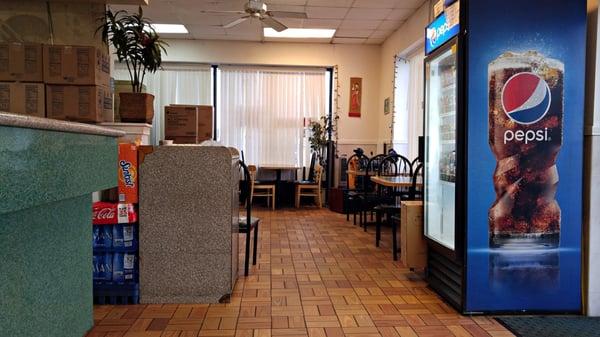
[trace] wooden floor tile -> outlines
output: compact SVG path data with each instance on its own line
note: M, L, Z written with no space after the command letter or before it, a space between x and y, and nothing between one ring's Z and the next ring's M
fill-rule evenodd
M422 278L391 258L389 251L389 230L383 233L382 248L374 247L372 230L366 232L346 220L345 216L331 212L326 209L306 208L299 210L269 210L256 208L254 214L261 219L258 264L251 267L249 276L238 278L229 304L161 304L118 306L106 305L94 307L94 327L86 337L417 337L421 336L494 337L507 337L513 335L492 318L483 316L469 317L460 315L431 290ZM240 240L240 253L245 242ZM244 267L242 254L239 267Z

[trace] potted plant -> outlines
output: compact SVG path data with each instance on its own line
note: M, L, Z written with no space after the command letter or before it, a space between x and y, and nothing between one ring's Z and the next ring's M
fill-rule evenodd
M323 166L325 165L325 155L328 143L328 137L330 132L335 133L335 127L334 123L331 123L329 116L322 116L319 121L321 122L313 121L309 124L309 128L312 134L309 137L309 141L312 151L316 153L320 164Z
M140 122L151 123L154 115L154 95L142 92L144 80L147 73L153 73L160 69L162 61L162 52L166 53L165 46L169 45L162 40L151 25L151 21L143 16L143 11L140 5L138 12L131 14L123 10L112 12L109 8L105 13L98 31L102 32L102 38L106 44L110 43L114 48L118 61L126 64L131 81L132 92L119 92L120 103L119 112L122 121L129 122Z

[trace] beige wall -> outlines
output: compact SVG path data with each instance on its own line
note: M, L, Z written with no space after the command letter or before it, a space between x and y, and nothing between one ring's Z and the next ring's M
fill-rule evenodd
M381 50L380 63L381 81L378 102L379 111L383 111L383 106L385 98L394 96L394 57L407 49L424 40L424 30L430 20L430 1L427 1L395 32L383 43ZM385 115L381 112L378 124L378 143L382 144L390 141L391 133L390 127L392 122L392 114ZM381 144L379 150L382 150Z
M164 61L228 64L325 66L339 65L339 85L340 97L339 122L338 127L340 144L376 144L378 137L378 117L383 108L378 105L380 81L380 46L366 45L347 45L296 43L268 43L229 41L213 41L169 40L168 54ZM349 90L349 77L361 77L363 81L363 102L361 118L348 118Z

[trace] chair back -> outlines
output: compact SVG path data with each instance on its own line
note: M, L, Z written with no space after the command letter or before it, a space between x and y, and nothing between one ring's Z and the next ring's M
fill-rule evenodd
M323 170L323 167L319 165L318 165L314 167L315 175L315 184L319 185L320 187L321 183Z
M247 230L249 234L250 229L251 215L252 199L253 179L248 166L243 162L241 161L239 162L244 174L244 181L242 189L242 201L245 202L246 206ZM256 169L255 165L253 169Z
M423 164L419 163L417 167L415 169L412 178L412 184L410 188L409 187L409 192L408 194L409 200L419 200L423 198L423 194L422 189L417 187L419 181L419 177L422 181L422 176Z
M383 176L405 176L412 177L412 166L410 161L405 157L401 155L397 154L392 154L384 158L381 163L378 171L378 175Z
M353 169L357 171L361 170L367 166L369 159L366 155L362 154L360 155L354 154L350 156L347 162L348 164L348 170ZM355 176L354 189L358 190L365 186L363 186L363 183L358 182L360 181L364 182L364 177L359 176ZM346 171L346 180L350 185L350 176Z
M383 160L387 156L384 154L379 154L369 159L365 168L365 174L363 178L362 183L363 184L362 188L365 193L372 191L374 188L374 184L371 182L370 177L378 174L380 166Z
M250 194L250 203L252 203L253 199L254 186L255 184L257 173L257 167L254 165L248 165L249 176L250 182L250 186L249 190Z
M417 156L411 163L411 167L416 170L416 168L421 162L419 157Z

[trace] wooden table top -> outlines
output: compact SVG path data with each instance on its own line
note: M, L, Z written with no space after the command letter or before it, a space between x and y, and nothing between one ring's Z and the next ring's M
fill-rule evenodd
M294 170L299 169L299 167L288 165L266 164L268 165L259 165L258 167L259 169L276 170Z
M362 170L347 170L346 173L350 175L363 176L367 175L366 174L366 171Z
M412 186L412 178L408 176L371 176L370 178L374 183L388 187L408 187ZM422 186L422 182L418 181L416 186Z

